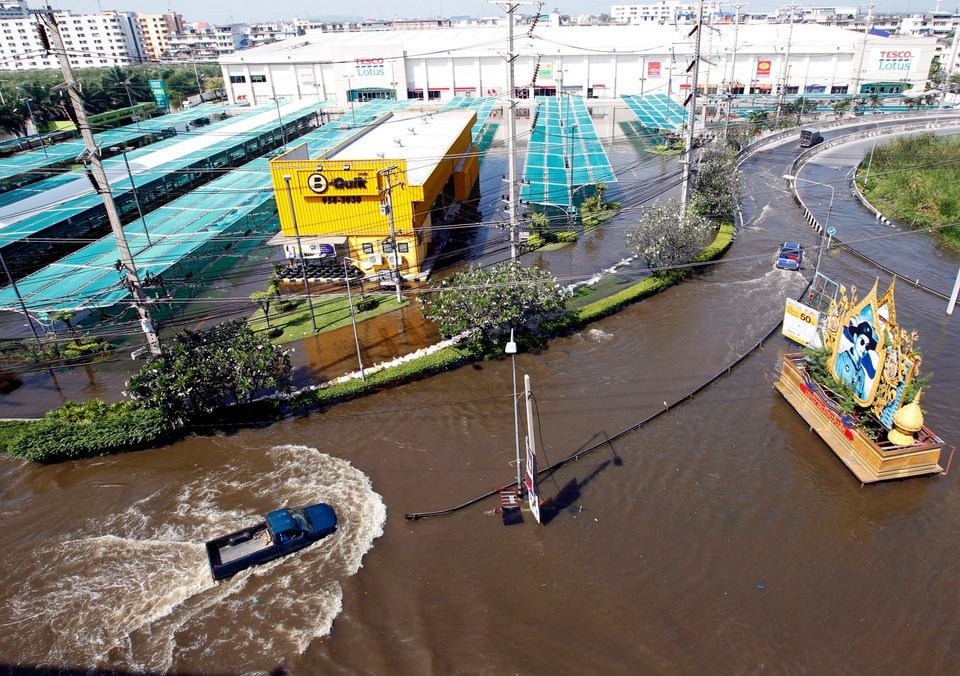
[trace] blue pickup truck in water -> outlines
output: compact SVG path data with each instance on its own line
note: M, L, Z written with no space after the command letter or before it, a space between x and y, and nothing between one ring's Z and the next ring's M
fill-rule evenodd
M225 579L251 566L267 562L302 549L333 533L337 527L336 514L329 505L321 503L312 506L278 509L267 514L264 521L236 532L207 542L206 546L212 578L216 581Z

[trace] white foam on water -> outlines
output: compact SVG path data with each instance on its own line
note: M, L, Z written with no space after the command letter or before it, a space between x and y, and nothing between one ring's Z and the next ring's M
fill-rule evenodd
M601 330L596 328L592 328L586 332L589 338L594 341L599 342L609 342L613 338L613 334L605 332Z
M302 653L312 640L329 634L342 606L342 580L359 571L363 557L383 531L387 508L364 474L347 462L304 446L279 446L266 451L273 467L264 472L261 457L254 472L249 454L261 451L250 448L236 455L236 462L135 502L119 513L88 524L35 555L35 564L25 586L0 591L0 603L8 610L4 630L22 639L18 654L23 663L140 671L195 670L235 673L274 669L286 656ZM253 495L278 507L328 502L338 514L338 532L299 553L247 570L220 584L211 581L203 541L255 522L258 516L244 510L218 508L218 501ZM171 511L168 506L172 496L178 507Z

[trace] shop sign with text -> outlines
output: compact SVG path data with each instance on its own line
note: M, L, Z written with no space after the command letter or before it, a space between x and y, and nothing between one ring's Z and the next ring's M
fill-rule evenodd
M370 58L354 58L354 71L353 76L358 77L374 77L386 75L385 64L385 59L381 57L374 57Z

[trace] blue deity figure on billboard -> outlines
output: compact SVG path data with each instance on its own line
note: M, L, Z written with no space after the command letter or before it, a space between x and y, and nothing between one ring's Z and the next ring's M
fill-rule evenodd
M834 373L839 380L853 389L855 397L862 402L870 400L875 389L880 356L877 352L878 342L877 335L870 319L869 305L860 315L851 318L849 322L843 329L834 365Z

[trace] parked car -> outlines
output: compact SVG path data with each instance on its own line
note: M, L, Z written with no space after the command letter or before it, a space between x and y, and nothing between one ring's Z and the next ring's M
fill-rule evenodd
M792 242L783 242L780 246L775 267L780 269L793 270L799 270L802 262L803 252L800 244Z

